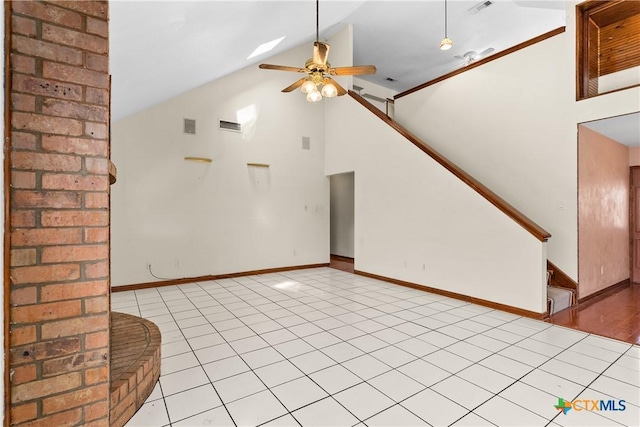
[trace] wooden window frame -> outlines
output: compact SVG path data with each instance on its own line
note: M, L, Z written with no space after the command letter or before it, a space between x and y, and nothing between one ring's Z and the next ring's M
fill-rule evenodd
M634 87L640 86L640 84L625 87L602 93L597 93L597 80L595 86L595 93L593 92L594 86L590 84L589 67L590 65L589 45L590 36L589 27L591 23L600 29L600 27L594 19L602 20L604 18L594 18L598 15L603 16L607 10L629 0L589 0L576 5L576 99L581 100ZM619 18L620 21L639 13L631 11L629 16L623 16ZM609 25L619 21L611 21L606 24ZM606 19L610 20L612 15L608 15ZM600 78L599 73L596 79Z

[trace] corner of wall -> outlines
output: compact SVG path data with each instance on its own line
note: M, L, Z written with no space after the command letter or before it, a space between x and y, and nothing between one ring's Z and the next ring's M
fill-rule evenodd
M243 69L163 102L113 124L112 158L118 167L119 180L112 188L112 285L116 286L174 279L322 263L329 261L329 183L324 173L324 106L320 103L308 103L301 92L281 93L282 89L300 78L291 73L260 69L254 64ZM270 63L288 65L304 64L311 50L311 43L306 43L295 48L263 60ZM219 120L242 121L242 132L232 132L219 128ZM183 118L196 119L196 134L183 133ZM204 156L212 158L211 164L185 161L186 156ZM148 265L152 266L153 276L149 273Z

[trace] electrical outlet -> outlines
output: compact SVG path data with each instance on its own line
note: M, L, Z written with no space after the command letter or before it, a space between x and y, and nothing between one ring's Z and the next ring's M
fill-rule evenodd
M423 271L426 271L426 264L423 264L422 267Z
M177 268L181 267L180 266L180 262L179 258L176 258L174 262L174 266Z

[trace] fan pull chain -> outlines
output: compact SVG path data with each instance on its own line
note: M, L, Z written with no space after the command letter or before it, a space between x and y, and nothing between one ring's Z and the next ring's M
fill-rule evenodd
M319 42L319 0L316 0L316 42Z

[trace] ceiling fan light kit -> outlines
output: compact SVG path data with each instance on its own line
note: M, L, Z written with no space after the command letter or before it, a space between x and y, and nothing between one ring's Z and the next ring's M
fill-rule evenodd
M337 90L336 86L329 82L326 82L322 88L321 93L323 97L331 98L337 96L338 91Z
M306 80L301 86L301 91L306 94L317 90L317 88L314 82L310 80Z
M327 62L330 47L328 43L319 41L319 0L316 0L316 40L314 44L313 57L306 61L304 68L266 64L260 64L258 68L303 73L309 74L308 76L300 79L294 83L282 90L282 92L290 92L298 88L305 94L308 102L317 102L323 99L323 97L330 98L344 95L348 92L330 76L376 74L376 67L372 65L332 68L330 63Z
M307 101L312 103L320 101L322 98L322 96L320 92L316 89L315 90L308 93L306 97Z

